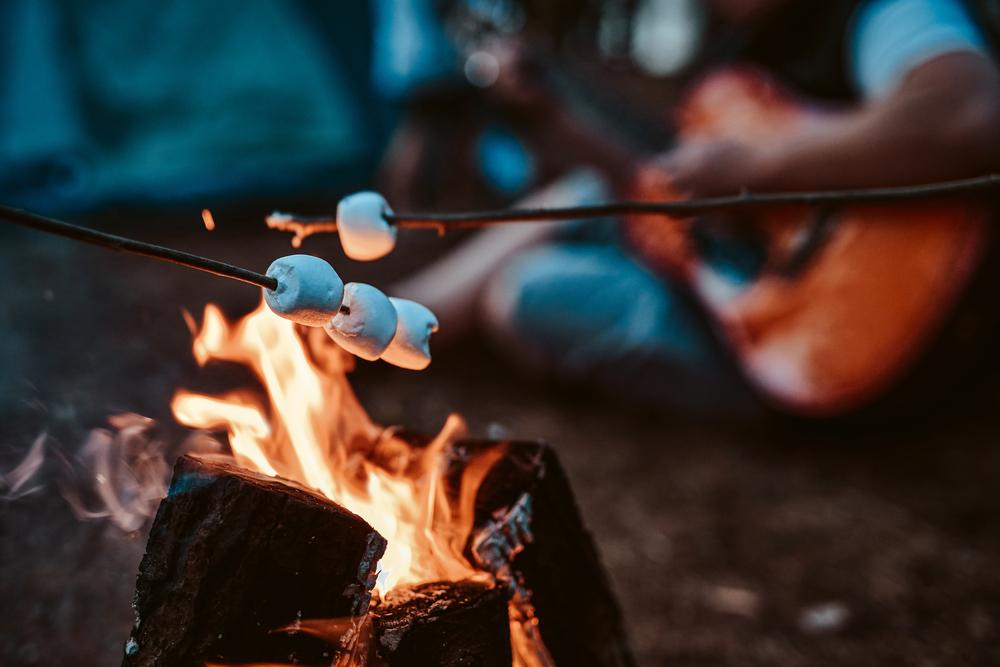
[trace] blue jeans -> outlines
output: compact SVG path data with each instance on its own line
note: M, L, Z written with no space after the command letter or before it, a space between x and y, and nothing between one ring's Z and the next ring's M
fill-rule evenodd
M745 416L758 412L760 408L725 356L698 312L672 284L650 273L613 242L589 240L555 242L525 251L502 272L491 289L487 308L492 314L501 344L513 348L515 357L537 370L575 381L591 381L629 402L668 408L700 416Z

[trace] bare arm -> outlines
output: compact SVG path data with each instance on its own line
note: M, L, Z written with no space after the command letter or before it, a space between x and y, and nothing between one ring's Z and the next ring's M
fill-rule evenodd
M436 339L438 343L459 338L476 325L476 308L482 293L491 278L521 251L546 241L568 223L547 221L486 228L444 257L393 286L389 291L394 296L415 300L431 309L439 320L441 329ZM515 207L525 208L571 206L592 199L595 192L603 192L605 188L601 177L592 171L580 170L566 175L519 202Z
M808 132L758 148L727 141L685 146L659 160L660 166L680 188L698 196L733 194L744 188L753 191L797 191L905 185L961 178L1000 170L1000 73L994 63L976 54L962 52L943 55L913 69L891 96L866 103L853 110L829 115L811 126Z

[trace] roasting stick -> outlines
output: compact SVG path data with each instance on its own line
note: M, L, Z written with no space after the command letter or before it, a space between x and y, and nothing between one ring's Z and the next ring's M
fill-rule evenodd
M309 255L296 255L275 260L265 275L204 257L93 230L0 205L0 220L37 230L117 250L159 259L238 280L264 288L264 299L276 315L309 326L322 326L331 338L356 356L372 361L381 358L394 365L420 371L430 363L429 338L438 328L438 323L432 312L415 302L387 297L374 287L356 283L344 284L331 266L320 258Z
M0 206L0 220L37 230L116 250L159 259L273 290L277 288L278 282L275 278L225 263L188 253L105 233L37 215L23 210Z
M669 202L622 202L603 205L559 208L517 209L475 213L413 213L395 214L388 212L381 216L386 222L395 227L431 228L443 233L450 230L507 223L606 217L629 214L650 214L685 216L713 211L772 205L824 205L850 203L882 203L988 190L1000 187L1000 173L980 177L927 185L877 189L798 193L756 194L747 192L732 196ZM192 254L126 238L51 219L22 210L0 205L0 220L26 227L108 248L163 260L273 290L277 288L279 282L275 278L246 269ZM334 231L338 224L328 218L304 218L286 214L276 213L269 217L269 226L283 230L290 223L324 223L324 231Z
M744 192L739 195L667 202L621 202L599 205L558 208L514 209L469 213L387 213L382 216L387 223L396 227L424 228L435 229L441 234L452 230L518 222L596 218L635 214L653 214L684 217L715 211L779 205L821 205L896 202L995 189L1000 187L1000 173L974 178L917 186L818 192L757 194ZM337 231L337 221L329 217L306 217L276 212L268 217L268 225L276 229L295 232L307 236L313 233ZM315 226L301 232L297 231L303 224Z

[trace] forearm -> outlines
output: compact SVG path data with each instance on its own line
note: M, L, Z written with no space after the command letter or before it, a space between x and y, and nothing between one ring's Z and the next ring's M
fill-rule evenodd
M796 191L904 185L956 179L1000 170L1000 74L992 64L980 57L965 53L942 56L915 69L891 98L871 103L855 111L832 115L819 121L810 131L752 152L745 169L744 186L752 191Z
M475 325L476 311L483 290L492 277L522 251L547 241L568 223L561 221L544 221L486 228L442 258L392 287L390 293L395 296L414 300L431 309L436 315L440 323L441 330L437 337L438 342L459 338ZM595 173L581 170L568 174L521 200L515 207L528 208L572 206L594 199L595 194L603 191L605 186Z

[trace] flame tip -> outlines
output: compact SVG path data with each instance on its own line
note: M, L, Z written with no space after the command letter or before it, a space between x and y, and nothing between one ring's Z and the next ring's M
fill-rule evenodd
M389 543L375 578L375 590L382 594L401 584L469 578L478 571L463 557L464 545L472 526L471 509L453 513L442 476L450 459L451 444L467 432L465 421L456 412L449 415L440 433L425 447L415 449L395 436L399 427L381 427L370 420L348 384L346 373L353 368L353 360L325 335L274 316L262 301L256 310L235 323L228 323L216 305L208 304L191 348L201 367L213 359L239 362L251 368L267 390L269 408L235 391L216 398L179 389L170 405L181 424L197 428L226 428L231 448L239 464L269 475L282 475L323 494L369 522Z

